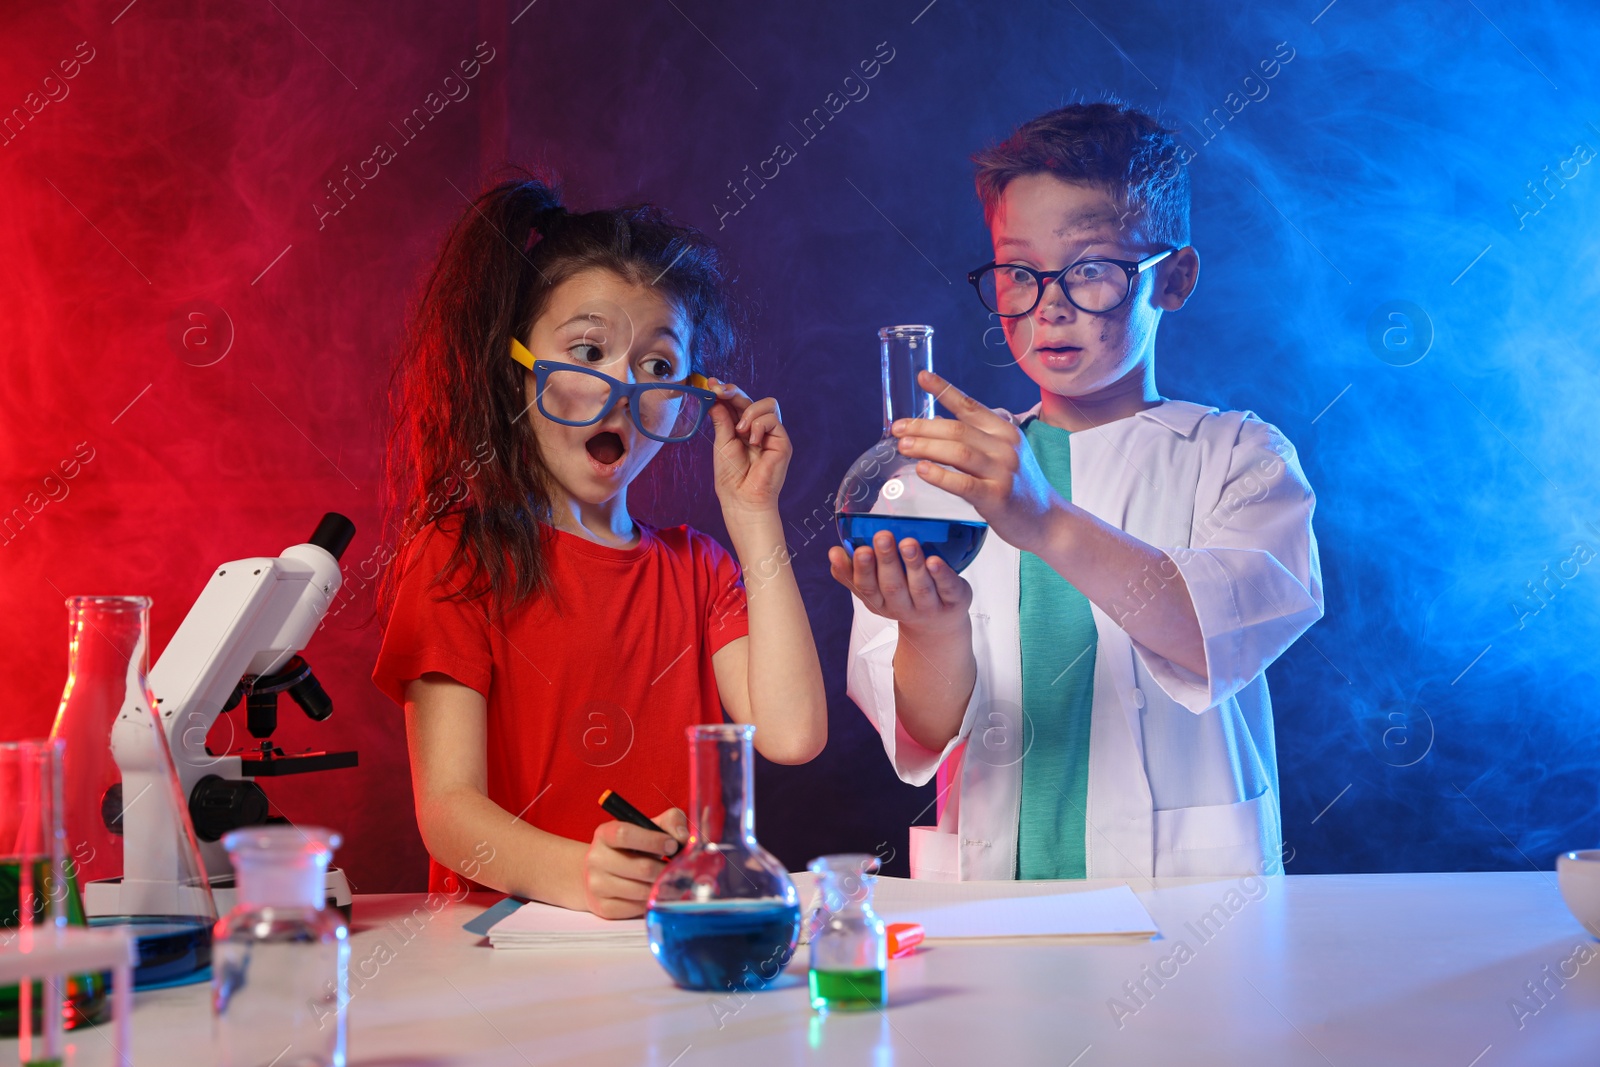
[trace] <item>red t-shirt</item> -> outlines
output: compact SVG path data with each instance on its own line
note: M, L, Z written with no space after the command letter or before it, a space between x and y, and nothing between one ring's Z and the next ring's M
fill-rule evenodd
M430 671L444 674L482 694L487 702L487 796L507 811L550 833L587 842L598 825L611 818L597 804L603 790L614 789L648 814L689 805L686 726L724 721L711 661L714 652L748 632L745 592L736 561L715 539L685 526L658 530L638 523L642 537L636 547L616 550L542 524L545 556L555 597L539 596L505 613L493 612L490 600L440 600L447 593L467 586L469 572L464 564L434 587L456 541L457 527L430 527L411 544L372 680L402 707L407 683ZM447 868L430 859L430 891L446 891Z

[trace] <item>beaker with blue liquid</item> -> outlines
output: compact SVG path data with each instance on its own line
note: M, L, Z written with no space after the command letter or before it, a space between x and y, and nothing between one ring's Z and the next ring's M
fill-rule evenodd
M800 909L796 889L782 865L756 841L754 824L752 725L719 724L688 727L691 777L688 843L659 876L649 897L646 917L651 951L676 984L686 989L722 992L742 992L764 990L776 980L795 952L800 926Z
M887 530L897 543L906 538L918 540L926 557L938 556L959 574L978 556L988 525L966 501L923 480L916 472L917 459L899 454L898 439L891 435L891 424L898 418L934 418L934 398L919 385L916 374L923 370L932 371L932 326L921 325L883 327L879 332L884 421L882 438L858 458L846 474L834 498L836 529L845 549L852 553L861 546L870 547L877 532Z

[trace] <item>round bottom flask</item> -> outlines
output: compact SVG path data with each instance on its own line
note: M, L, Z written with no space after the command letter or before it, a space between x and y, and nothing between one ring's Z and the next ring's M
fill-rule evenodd
M800 914L797 892L782 865L755 840L754 827L752 748L754 726L722 724L688 727L691 764L690 836L686 847L670 862L653 887L646 916L651 951L676 984L686 989L725 992L757 991L772 985L794 954L799 932Z
M916 381L917 372L932 369L932 326L896 326L879 330L884 398L884 436L856 460L847 473L834 497L836 528L842 544L852 553L859 547L870 546L877 532L887 530L897 542L909 537L919 542L925 555L939 557L960 573L977 557L987 533L987 525L967 502L923 480L916 472L917 459L901 455L889 428L897 418L934 418L933 399Z

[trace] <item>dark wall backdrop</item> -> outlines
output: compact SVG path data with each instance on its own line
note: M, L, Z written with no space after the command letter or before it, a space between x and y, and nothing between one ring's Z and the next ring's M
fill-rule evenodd
M1594 652L1600 635L1594 345L1600 181L1600 79L1592 62L1600 31L1588 5L1495 0L1234 4L889 2L767 5L675 0L356 4L112 1L7 5L0 17L0 302L6 334L0 442L0 655L9 681L0 736L43 734L65 680L64 595L83 592L149 593L157 654L217 562L282 550L331 508L357 521L340 609L307 649L338 709L322 726L284 710L284 747L358 747L361 768L271 784L283 813L346 831L342 860L360 891L421 888L425 857L413 823L401 716L368 681L379 638L366 585L387 546L378 513L384 374L411 294L444 229L499 161L555 167L577 207L652 199L715 235L734 267L750 324L741 377L752 392L779 396L797 446L785 508L831 691L830 746L812 765L759 772L760 835L792 867L823 851L893 849L901 873L907 824L932 820L931 791L897 783L868 724L842 694L849 600L827 577L819 519L844 468L878 433L875 328L888 323L933 323L939 364L961 386L998 405L1032 402L963 279L988 253L967 156L1040 110L1109 93L1159 113L1190 145L1201 281L1191 305L1162 325L1157 371L1164 395L1253 410L1291 436L1317 493L1328 616L1272 667L1290 872L1550 868L1554 852L1600 842ZM687 480L652 478L638 496L642 516L722 531L703 456L683 459ZM777 176L732 193L785 144ZM335 200L346 166L371 177ZM477 52L477 77L446 83Z

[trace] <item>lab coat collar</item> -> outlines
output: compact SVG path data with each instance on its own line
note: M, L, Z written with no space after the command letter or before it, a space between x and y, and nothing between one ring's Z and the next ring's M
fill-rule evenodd
M1189 402L1164 399L1160 404L1137 412L1128 418L1143 418L1156 422L1184 438L1191 438L1200 422L1206 415L1216 413L1219 409ZM1017 425L1023 425L1030 419L1038 416L1042 407L1042 401L1019 415L1010 416ZM1102 424L1109 427L1115 423Z
M1219 409L1188 402L1163 399L1161 404L1138 412L1136 416L1154 421L1166 427L1184 438L1192 437L1198 425L1206 415L1216 413Z

